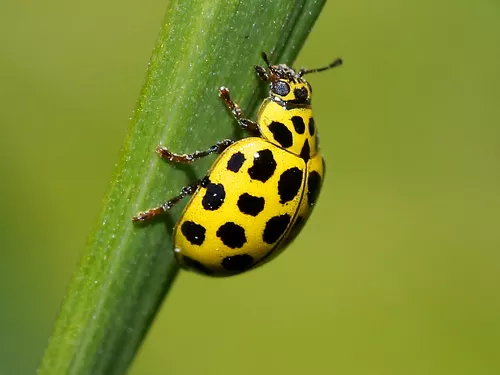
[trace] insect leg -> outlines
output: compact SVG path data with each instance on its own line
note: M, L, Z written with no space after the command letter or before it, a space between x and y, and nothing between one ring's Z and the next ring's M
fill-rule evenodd
M238 104L237 104L230 99L229 89L225 87L219 87L219 95L224 101L226 105L233 115L239 124L241 128L255 135L260 135L260 131L259 131L257 123L248 119L243 118L243 114L241 109Z
M199 159L215 153L219 154L223 151L228 147L234 143L234 141L229 139L225 139L218 142L207 150L203 151L196 151L190 154L177 154L173 153L166 148L162 146L157 146L157 151L162 158L167 160L171 162L186 163L190 163Z
M200 180L193 183L182 188L179 194L173 198L162 204L157 207L152 208L146 211L140 212L135 216L131 217L133 222L143 222L149 220L162 213L169 210L185 197L193 194L201 183L201 180Z

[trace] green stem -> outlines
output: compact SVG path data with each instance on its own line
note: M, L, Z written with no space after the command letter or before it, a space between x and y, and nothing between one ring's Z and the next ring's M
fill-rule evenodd
M221 0L172 0L169 6L140 97L96 226L90 237L78 268L69 288L39 370L39 374L123 374L131 363L163 299L179 271L172 254L172 229L182 207L177 207L161 221L139 226L131 224L131 216L166 200L176 194L182 186L203 174L212 160L200 161L189 167L168 166L153 151L158 144L166 145L175 152L186 152L206 148L222 138L237 136L236 124L217 96L217 88L222 85L230 88L234 99L251 115L263 95L253 71L253 64L261 64L260 51L267 51L275 63L292 63L326 0L255 0L249 1Z

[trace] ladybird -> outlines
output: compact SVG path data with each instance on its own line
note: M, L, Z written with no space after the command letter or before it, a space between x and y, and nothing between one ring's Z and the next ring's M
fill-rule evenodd
M219 94L241 128L248 132L249 136L237 141L227 139L220 141L205 151L197 151L191 154L176 154L161 145L157 149L159 156L171 162L190 163L211 154L219 154L206 176L182 189L179 195L155 208L139 213L131 219L135 222L144 222L170 209L188 195L192 196L181 215L174 229L174 251L176 259L181 267L210 276L228 276L238 274L261 265L278 255L298 234L308 218L317 200L325 174L325 164L318 148L318 134L311 107L312 86L302 77L309 73L322 71L341 65L343 60L337 59L325 67L310 70L302 69L297 71L283 64L271 65L265 53L261 53L266 66L254 66L258 77L269 84L269 96L264 99L259 109L256 122L245 118L239 106L233 102L228 89L224 87L219 88Z

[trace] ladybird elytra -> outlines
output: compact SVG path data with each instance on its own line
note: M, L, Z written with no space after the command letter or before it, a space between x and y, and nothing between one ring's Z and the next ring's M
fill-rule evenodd
M324 179L325 164L318 148L318 134L311 107L312 90L310 84L302 77L306 74L321 71L340 65L343 60L337 59L327 66L317 69L296 71L284 64L271 65L263 52L266 67L255 66L256 73L263 80L269 83L269 97L264 99L259 109L256 122L245 118L239 106L231 100L228 89L224 87L219 88L219 94L239 124L250 136L235 142L228 139L222 140L205 151L197 151L191 154L175 154L161 146L156 149L161 157L171 162L190 163L213 153L220 154L205 176L182 189L180 194L159 206L137 214L131 219L135 222L144 222L167 211L187 195L192 195L174 229L174 254L181 267L211 276L228 276L238 274L266 263L286 248L300 232L309 217L316 202Z

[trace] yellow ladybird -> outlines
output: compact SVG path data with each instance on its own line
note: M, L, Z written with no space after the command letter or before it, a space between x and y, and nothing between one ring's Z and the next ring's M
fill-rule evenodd
M284 64L271 65L263 52L266 67L255 66L255 70L261 79L270 83L269 97L265 98L259 110L256 123L244 118L240 107L231 100L228 89L222 86L219 90L220 95L242 128L252 135L236 142L228 139L219 142L207 150L184 155L174 154L162 146L157 149L160 156L172 162L189 163L213 153L220 154L205 177L183 188L178 196L157 207L140 213L133 217L133 222L143 222L171 208L188 194L192 196L174 229L174 250L177 261L182 267L211 276L227 276L240 273L265 263L284 249L297 235L309 216L318 196L325 173L324 161L318 149L318 135L311 107L312 86L302 77L308 73L320 71L340 65L343 60L339 59L320 69L296 71Z

